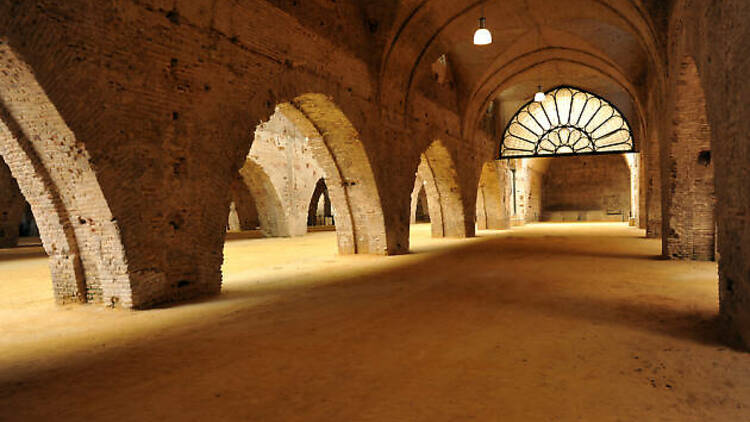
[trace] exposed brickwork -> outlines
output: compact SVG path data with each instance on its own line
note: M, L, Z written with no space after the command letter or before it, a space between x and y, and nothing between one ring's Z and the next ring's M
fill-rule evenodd
M714 168L716 202L715 217L718 224L719 280L720 315L726 324L728 340L750 347L750 184L750 143L748 139L750 132L750 108L746 100L750 94L746 76L750 71L750 63L747 59L747 47L750 43L750 24L747 19L750 14L750 3L742 0L727 0L720 2L708 2L693 0L681 0L676 3L671 17L668 48L669 66L666 103L663 116L674 116L672 112L681 109L700 113L700 107L696 101L696 81L704 88L706 120L681 123L696 126L697 131L705 131L704 121L710 126L711 164ZM690 159L683 161L692 168L695 182L706 181L706 167L698 163L699 151L695 148ZM678 138L671 137L672 121L662 130L663 146L670 148ZM691 104L682 104L678 95L681 90L693 93ZM661 156L663 168L670 172L673 158ZM695 193L704 198L707 190L704 185ZM700 207L699 215L705 215L705 207ZM690 59L695 63L695 70L691 70ZM687 170L677 167L678 174ZM696 141L693 134L688 140ZM664 215L665 221L672 216Z
M466 210L461 187L458 182L458 177L455 164L450 153L438 139L422 154L411 199L412 215L415 215L419 193L423 189L426 195L433 237L468 237L474 235L474 223L473 219L466 218Z
M268 121L258 127L248 158L257 165L257 169L265 173L280 207L271 211L264 207L260 212L262 220L261 229L269 236L301 236L307 232L307 225L309 205L318 181L326 175L313 157L310 142L315 142L308 135L286 116L292 113L290 106L285 106L279 111ZM271 228L273 224L278 224L278 220L284 220L284 230ZM260 193L256 193L255 197L260 203L267 198L259 197ZM248 182L248 186L252 189L254 182Z
M120 239L119 225L112 216L89 162L88 154L72 133L38 84L32 71L11 49L6 42L0 41L0 96L4 107L0 111L0 153L34 212L45 248L49 256L56 298L60 303L89 300L129 306L150 294L146 286L139 284L144 278L130 275Z
M585 221L605 220L610 221L628 221L631 209L631 172L622 155L602 155L598 156L565 157L549 159L549 167L544 176L542 197L544 220Z
M341 252L391 254L408 252L410 194L422 154L439 138L446 152L434 164L447 167L450 178L434 173L435 187L449 179L450 213L429 204L430 213L441 212L442 234L473 235L475 214L489 227L492 213L482 166L496 155L498 135L513 103L531 94L541 76L548 83L573 83L609 94L630 122L642 157L639 216L652 237L665 230L665 253L680 256L709 255L713 213L718 224L721 312L735 336L750 345L750 187L750 150L746 76L750 70L747 59L749 3L742 0L677 0L670 16L667 5L638 7L636 2L615 2L601 11L618 30L611 33L596 25L597 16L581 20L564 2L538 12L543 20L561 13L576 20L585 31L540 47L532 36L500 54L475 55L467 41L451 47L466 31L465 5L445 0L413 4L317 0L290 2L255 0L205 2L44 0L0 2L0 34L7 39L2 44L0 95L4 106L0 128L0 152L34 211L50 262L56 297L62 302L89 300L140 308L220 291L222 248L232 199L231 190L240 169L249 187L271 193L262 201L254 191L260 224L277 233L291 233L300 226L281 217L285 212L270 169L244 169L257 124L270 121L278 105L286 104L302 117L294 125L309 134L311 152L327 178ZM538 220L542 213L542 173L535 163L509 163L515 191L508 204L515 223ZM701 151L674 147L687 136L704 135L705 122L711 124L711 165ZM674 111L687 115L696 107L695 86L704 86L706 119L673 121ZM717 206L712 212L710 166L715 170ZM695 59L693 77L684 71L685 56ZM579 41L604 31L594 43Z
M694 60L688 57L684 59L675 78L677 78L670 138L663 145L663 154L668 160L662 168L663 215L667 217L663 223L663 247L665 255L674 258L685 258L701 260L710 260L714 259L715 208L714 185L714 169L711 158L711 135L706 113L706 101Z
M369 158L360 139L360 135L340 109L323 95L305 95L295 99L294 104L299 113L300 118L304 117L318 133L308 137L313 158L321 167L325 175L332 205L337 211L337 233L340 253L357 253L388 254L403 253L402 247L408 247L408 239L402 243L389 231L383 214L384 209L379 188L377 184Z
M662 225L661 162L661 135L660 126L664 125L663 121L661 125L654 124L650 126L648 138L644 144L645 149L642 154L642 159L644 166L644 177L643 182L645 193L645 201L644 205L646 225L646 236L650 238L659 238L662 234ZM652 102L649 108L649 112L658 115L659 111Z

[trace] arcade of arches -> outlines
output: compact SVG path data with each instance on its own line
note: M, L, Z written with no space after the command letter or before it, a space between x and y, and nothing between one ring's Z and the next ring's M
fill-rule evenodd
M203 0L91 2L80 0L2 1L0 8L0 420L161 419L282 420L750 420L750 166L749 3L744 0L421 0ZM482 47L471 42L480 17L484 17L494 41Z

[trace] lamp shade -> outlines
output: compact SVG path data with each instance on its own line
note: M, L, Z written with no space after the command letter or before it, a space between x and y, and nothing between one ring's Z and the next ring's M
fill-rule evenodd
M474 40L473 38L474 45L488 45L492 43L492 36L490 31L486 27L486 22L484 17L479 19L479 28L475 31L474 36Z

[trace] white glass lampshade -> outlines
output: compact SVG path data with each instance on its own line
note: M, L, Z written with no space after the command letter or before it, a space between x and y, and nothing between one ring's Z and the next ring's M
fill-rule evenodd
M479 21L479 28L475 32L473 41L475 45L488 45L492 43L492 36L490 31L486 27L485 19L483 16Z
M545 100L546 94L540 91L535 94L534 99L535 102L541 102Z

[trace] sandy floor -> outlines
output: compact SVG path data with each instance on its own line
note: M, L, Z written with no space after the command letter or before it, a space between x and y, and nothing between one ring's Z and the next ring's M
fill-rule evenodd
M0 254L0 420L363 421L750 421L750 356L724 347L716 339L717 285L716 264L658 260L659 241L638 238L642 232L618 224L580 225L532 225L508 232L482 232L477 240L431 240L427 224L412 228L413 255L394 257L337 257L334 232L315 233L299 239L252 239L227 242L224 292L220 297L166 309L137 312L109 310L98 306L54 307L46 262L31 249Z

